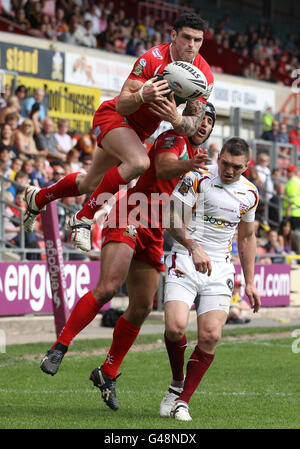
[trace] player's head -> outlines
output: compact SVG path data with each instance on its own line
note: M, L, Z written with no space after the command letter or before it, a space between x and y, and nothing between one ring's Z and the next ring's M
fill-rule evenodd
M200 145L204 143L209 137L212 131L215 124L216 118L216 112L214 107L212 103L208 102L206 104L205 114L199 127L195 134L190 137L189 139L193 145ZM192 112L189 107L190 103L188 102L182 114L183 115L192 115Z
M199 50L203 42L205 27L205 23L201 17L194 13L184 13L175 20L171 33L172 49L174 60L182 60L186 62L192 62Z
M249 146L245 140L240 138L235 137L227 140L223 146L219 155L218 160L219 175L221 179L224 184L230 184L239 180L240 177L247 167L249 159Z

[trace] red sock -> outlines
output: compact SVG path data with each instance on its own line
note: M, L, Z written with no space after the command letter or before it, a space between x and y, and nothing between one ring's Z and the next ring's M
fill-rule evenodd
M165 333L165 343L168 354L172 372L173 380L178 381L184 381L184 355L187 345L186 335L184 335L181 340L177 342L169 341Z
M77 213L77 218L80 219L83 217L85 217L89 219L93 219L96 211L100 209L103 204L108 198L103 196L103 201L99 200L99 195L108 193L112 195L119 191L121 185L126 185L129 181L124 180L120 174L117 166L114 166L108 170L104 176L101 182L93 193L88 201L84 205L80 212Z
M190 357L187 366L187 372L184 384L184 388L182 392L177 400L181 400L188 403L192 395L198 386L202 378L212 362L214 358L214 354L210 354L203 351L197 346L196 346L194 351Z
M57 342L59 342L67 346L69 346L74 337L92 321L100 310L101 306L96 300L93 295L91 291L90 291L79 299L70 316L58 339L52 347L53 350Z
M72 197L82 195L79 191L76 183L76 179L79 172L75 173L71 173L58 181L54 184L48 187L41 189L37 194L35 198L36 204L39 209L41 209L46 205L54 200L66 197Z
M118 370L124 358L129 350L133 344L140 331L140 327L133 325L122 316L121 316L117 322L114 329L112 345L111 346L106 359L103 365L103 372L110 377L113 378L117 377Z

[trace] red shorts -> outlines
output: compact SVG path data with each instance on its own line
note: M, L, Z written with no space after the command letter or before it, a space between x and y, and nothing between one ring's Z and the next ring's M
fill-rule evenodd
M138 135L143 143L145 139L145 135L140 132L131 124L125 116L120 114L116 110L115 105L116 101L110 100L102 103L96 112L93 119L93 131L97 138L97 145L101 147L101 142L103 138L110 130L122 127L133 129Z
M102 246L110 242L120 242L125 243L134 250L134 257L135 259L148 264L152 266L159 271L164 271L165 269L164 263L163 242L163 235L161 229L153 229L138 227L135 232L131 232L129 226L126 228L114 228L104 227L102 231Z

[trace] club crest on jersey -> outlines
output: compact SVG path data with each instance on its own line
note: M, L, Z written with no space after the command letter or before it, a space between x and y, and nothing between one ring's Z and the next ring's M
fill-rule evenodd
M122 234L130 237L135 240L136 240L137 232L136 226L132 225L128 225L125 230L124 234Z
M152 51L153 56L158 59L162 60L163 58L163 57L159 49L158 48L154 48Z
M133 72L136 76L141 76L142 72L143 74L144 68L145 68L147 63L145 59L143 58L141 58L134 69Z
M178 278L184 278L186 274L185 272L180 269L176 268L175 270L174 268L174 275Z
M186 195L191 187L192 187L193 183L192 179L189 177L185 177L182 182L180 188L179 186L178 192L182 194L182 195Z
M231 292L233 291L233 285L234 287L233 280L231 279L227 279L226 283L228 287Z
M248 206L244 204L240 204L240 208L239 211L240 209L240 214L242 215L246 214L248 210Z
M166 137L164 140L164 142L162 146L162 149L169 149L174 147L175 141L175 137Z

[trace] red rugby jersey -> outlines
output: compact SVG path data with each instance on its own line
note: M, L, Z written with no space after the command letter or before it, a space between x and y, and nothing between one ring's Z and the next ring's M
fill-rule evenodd
M165 66L174 61L172 54L172 44L168 43L164 43L149 50L137 59L131 72L128 79L138 80L144 83L158 74L162 74ZM131 114L126 116L128 122L139 134L142 140L145 140L151 136L158 127L161 121L157 116L149 111L149 104L146 103L141 105L137 111ZM198 53L194 59L193 64L203 72L206 77L209 86L208 93L212 90L214 79L209 65L203 57ZM199 98L200 101L206 103L207 98ZM118 97L115 97L111 102L116 103Z

